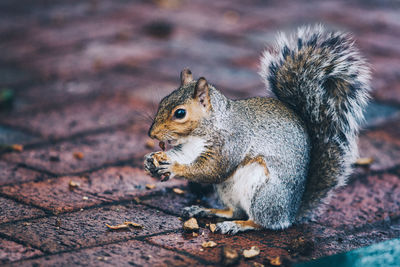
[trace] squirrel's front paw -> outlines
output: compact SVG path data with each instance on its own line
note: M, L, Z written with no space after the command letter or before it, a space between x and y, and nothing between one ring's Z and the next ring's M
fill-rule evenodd
M195 205L192 206L183 208L182 213L181 212L182 217L186 218L193 217L208 217L209 214L208 213L206 209L202 207Z
M152 176L156 178L162 178L162 181L165 181L174 176L171 169L171 163L168 157L165 152L161 151L157 152L154 152L150 153L145 156L144 164L144 168L146 172L147 172Z

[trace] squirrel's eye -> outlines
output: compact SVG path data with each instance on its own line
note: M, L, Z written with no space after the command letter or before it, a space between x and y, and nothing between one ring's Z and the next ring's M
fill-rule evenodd
M177 109L174 114L174 117L177 119L182 119L184 118L186 114L186 110L184 109Z

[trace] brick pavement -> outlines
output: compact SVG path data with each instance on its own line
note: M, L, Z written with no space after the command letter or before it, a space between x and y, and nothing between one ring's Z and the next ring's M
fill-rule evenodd
M0 5L0 88L11 90L14 95L12 104L0 109L0 264L15 266L120 265L182 266L193 265L218 265L221 261L221 247L231 246L240 252L256 244L261 250L260 255L251 260L239 259L242 266L268 265L271 257L280 256L284 265L321 257L400 237L400 45L399 3L395 1L356 1L350 4L345 1L246 1L173 0L123 1L97 0L85 1L21 1L3 0ZM204 76L230 97L239 98L265 94L257 74L258 58L266 43L271 41L276 30L290 30L301 24L323 22L327 27L352 31L361 49L373 66L374 99L367 111L367 121L359 139L360 155L376 159L369 168L357 167L347 187L341 189L329 205L326 213L313 222L294 226L286 230L251 232L230 236L211 233L206 226L211 220L199 220L201 229L197 237L182 231L179 214L182 207L197 203L208 204L206 193L179 179L161 183L143 173L141 162L143 155L152 150L145 146L149 116L154 114L158 101L178 84L178 74L183 67L189 66L196 76ZM132 221L142 224L143 228L113 231L108 230L105 224L118 224L125 221ZM201 248L202 241L217 241L217 248ZM12 151L11 144L25 145L23 151ZM174 187L184 189L183 196L173 192ZM69 185L71 181L80 184L75 188ZM148 184L157 186L152 189L145 188Z

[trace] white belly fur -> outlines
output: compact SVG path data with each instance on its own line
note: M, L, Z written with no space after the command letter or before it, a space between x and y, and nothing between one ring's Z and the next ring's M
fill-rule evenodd
M232 176L227 180L220 184L216 185L217 191L222 202L229 207L236 209L238 208L246 212L248 216L251 204L251 200L259 186L267 182L268 178L265 174L265 169L257 163L254 163L238 168Z
M167 152L167 154L173 162L178 162L176 163L188 165L194 162L201 153L203 153L205 150L206 141L203 139L199 137L187 137L189 138L185 138L182 142L182 146L180 150L174 149L174 148Z

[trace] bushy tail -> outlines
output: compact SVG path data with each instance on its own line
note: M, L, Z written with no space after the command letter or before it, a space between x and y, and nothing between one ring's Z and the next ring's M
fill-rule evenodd
M294 36L279 35L276 45L272 51L265 51L261 59L261 69L260 73L268 88L282 101L299 114L307 126L312 146L311 153L311 159L306 187L298 214L298 221L311 218L322 204L328 200L331 195L332 190L346 183L346 179L357 156L357 146L356 141L360 123L363 119L363 110L369 98L369 69L368 65L354 46L350 36L339 32L329 32L319 25L312 27L301 27Z

